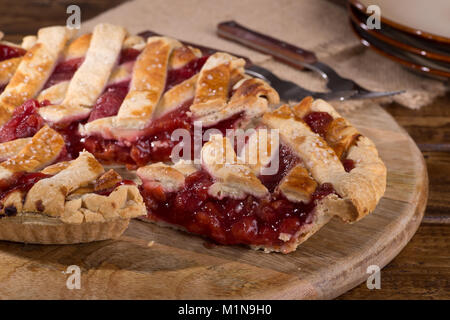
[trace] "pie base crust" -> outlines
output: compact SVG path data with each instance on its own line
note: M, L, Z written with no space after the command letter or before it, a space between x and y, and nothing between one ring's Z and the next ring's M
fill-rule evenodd
M7 217L0 219L0 240L34 244L69 244L84 243L119 238L128 226L130 219L116 219L104 222L93 222L78 224L70 224L62 222L59 218L50 217L37 213L27 213L11 217Z

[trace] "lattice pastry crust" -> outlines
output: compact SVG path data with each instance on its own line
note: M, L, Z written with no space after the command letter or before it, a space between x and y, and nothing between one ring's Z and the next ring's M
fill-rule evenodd
M245 60L220 51L204 58L201 51L168 37L151 37L147 39L130 34L122 27L105 23L96 26L91 33L74 38L74 31L59 26L40 29L37 36L26 36L20 45L2 42L13 51L22 52L0 62L0 127L0 176L0 235L0 239L41 243L76 243L116 237L124 231L130 219L149 213L149 219L167 224L163 217L156 214L158 205L182 193L195 177L201 177L208 191L201 196L210 201L210 205L194 213L205 221L212 218L222 221L212 203L218 203L222 209L229 203L252 203L266 213L250 211L248 215L231 223L241 223L251 233L268 226L260 221L268 219L270 202L301 210L306 217L296 229L284 232L280 222L277 239L268 242L245 239L237 241L267 251L291 252L335 215L349 223L355 222L374 210L386 188L386 169L372 141L365 137L325 101L306 98L297 105L280 105L278 93L264 81L245 75ZM241 149L235 148L230 137L215 134L202 146L200 164L189 161L140 164L136 172L142 183L139 187L125 181L114 171L105 171L99 160L118 147L117 157L126 157L148 146L139 143L159 125L163 126L182 109L183 121L200 122L205 128L216 128L229 121L231 129L254 128ZM77 136L81 145L93 137L99 146L108 145L98 159L86 150L75 156L68 151L72 136ZM10 127L21 121L39 123L33 135ZM26 114L17 114L27 99L37 99L40 105ZM231 224L223 235L218 230L211 237L226 244L230 233L239 234ZM267 178L267 170L276 160L281 155L282 165L272 179ZM102 99L121 100L113 111L100 109ZM196 233L205 234L199 228L168 222ZM15 140L4 138L3 131L19 135ZM189 74L177 82L173 79L178 72ZM169 142L152 141L150 145L163 145ZM215 213L216 217L206 216L204 210ZM276 131L280 136L267 136ZM51 78L56 74L63 78Z

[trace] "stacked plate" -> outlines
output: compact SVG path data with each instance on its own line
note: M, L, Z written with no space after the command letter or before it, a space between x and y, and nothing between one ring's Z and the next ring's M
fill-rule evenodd
M435 78L446 80L450 79L450 0L434 0L430 1L416 0L349 0L348 10L351 26L356 35L360 40L362 44L374 50L378 53L408 68ZM368 27L373 18L367 20L374 13L366 13L369 5L377 5L380 9L380 29Z

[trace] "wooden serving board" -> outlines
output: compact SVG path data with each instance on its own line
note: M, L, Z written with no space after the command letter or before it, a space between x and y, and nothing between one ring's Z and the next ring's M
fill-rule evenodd
M267 254L242 247L205 246L205 240L185 233L139 221L132 221L129 228L120 239L79 245L52 246L30 245L0 242L0 297L11 299L244 299L303 299L334 298L366 280L369 275L365 272L370 264L383 267L396 256L407 243L420 224L426 204L428 189L428 179L423 157L413 141L388 113L374 104L362 112L343 113L362 133L373 139L388 169L388 184L386 194L381 200L375 212L356 224L348 225L334 219L290 255ZM69 275L63 273L71 264L81 267L81 289L68 290L66 284Z

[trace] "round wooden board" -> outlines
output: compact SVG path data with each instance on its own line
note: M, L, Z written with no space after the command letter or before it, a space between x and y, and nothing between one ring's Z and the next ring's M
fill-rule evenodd
M366 272L368 266L375 265L383 267L397 255L410 239L420 224L426 204L428 188L427 172L422 155L412 140L390 115L377 105L373 105L362 111L344 114L362 133L373 139L388 169L387 191L373 214L350 226L334 219L290 255L267 254L242 247L206 246L203 239L185 233L139 221L132 221L129 228L120 239L79 245L53 246L29 245L4 242L0 243L0 298L5 299L263 299L307 299L334 298L366 280L368 276ZM81 267L81 289L68 290L66 284L69 275L63 273L71 264Z

